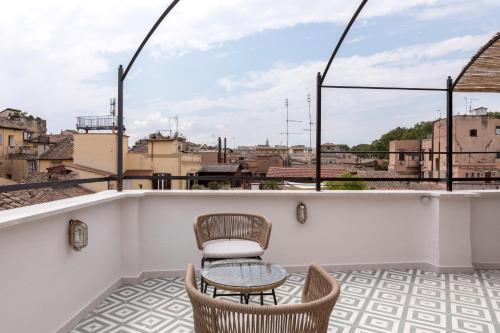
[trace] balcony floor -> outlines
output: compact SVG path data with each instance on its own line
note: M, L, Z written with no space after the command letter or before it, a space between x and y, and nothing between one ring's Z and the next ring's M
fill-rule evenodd
M331 316L330 332L357 332L362 333L401 332L406 333L461 332L465 333L478 332L500 332L500 270L477 271L473 274L436 274L417 269L413 270L368 271L342 272L333 274L342 285L342 294ZM184 290L184 278L159 278L145 281L140 284L121 288L108 297L105 301L73 329L71 333L138 332L192 332L192 318L190 302ZM286 284L276 290L279 303L299 303L305 274L290 274ZM272 299L266 299L269 305ZM254 302L259 301L256 296Z

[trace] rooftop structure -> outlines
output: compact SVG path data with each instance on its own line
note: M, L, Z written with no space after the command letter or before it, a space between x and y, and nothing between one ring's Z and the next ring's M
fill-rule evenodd
M114 116L81 116L77 118L76 130L83 130L88 133L90 131L113 131L117 130L116 119Z

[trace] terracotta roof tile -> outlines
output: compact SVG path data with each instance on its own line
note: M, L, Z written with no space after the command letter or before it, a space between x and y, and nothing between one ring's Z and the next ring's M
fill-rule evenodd
M74 150L73 136L68 136L61 140L54 146L39 156L39 160L69 160L73 159L73 148Z
M93 193L93 192L80 186L62 186L64 187L45 188L24 190L7 192L0 193L0 211L10 209L48 202L58 200L85 195ZM23 183L35 183L60 180L73 179L73 175L54 175L47 173L39 172L31 175L20 182Z

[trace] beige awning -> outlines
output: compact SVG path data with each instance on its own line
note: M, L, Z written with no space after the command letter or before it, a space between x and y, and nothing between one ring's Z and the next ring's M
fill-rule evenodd
M498 32L487 44L483 46L465 67L457 78L454 84L454 91L459 92L493 92L500 93L500 32Z

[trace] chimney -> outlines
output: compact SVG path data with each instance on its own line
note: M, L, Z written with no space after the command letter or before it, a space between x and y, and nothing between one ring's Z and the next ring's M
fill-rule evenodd
M221 137L218 137L218 153L217 158L218 164L222 163L222 153L221 149L222 151L221 142Z
M228 163L227 162L227 141L225 137L224 139L224 164Z

